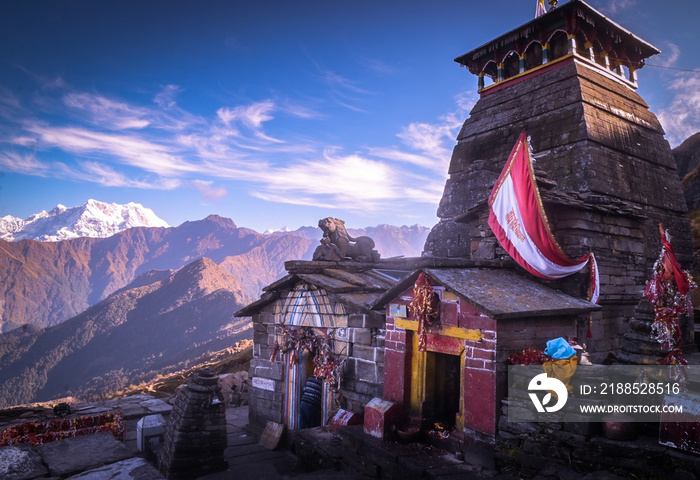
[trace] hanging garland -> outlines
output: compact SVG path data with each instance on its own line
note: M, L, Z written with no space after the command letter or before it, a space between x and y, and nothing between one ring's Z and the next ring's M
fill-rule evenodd
M682 350L679 348L670 351L667 356L657 361L658 364L663 365L669 365L671 379L680 385L681 390L684 390L688 382L688 378L687 369L682 367L689 364L682 356Z
M660 343L663 349L675 352L674 358L680 358L681 352L678 348L681 343L682 334L679 321L680 316L693 311L689 292L696 287L689 272L682 270L676 258L670 243L671 238L669 233L659 224L662 243L661 252L654 265L652 278L647 283L643 294L650 302L654 308L655 319L651 327L651 337Z
M343 367L345 360L334 359L332 342L331 337L327 335L319 339L316 346L316 354L313 359L314 369L314 375L318 378L323 379L329 384L332 389L336 390L339 388L342 378Z
M275 363L278 353L291 353L290 362L294 364L298 363L298 355L306 349L313 355L314 376L328 382L332 389L337 390L342 382L343 367L345 360L334 359L332 339L330 335L316 335L311 327L301 327L291 328L281 323L276 326L282 330L282 343L275 342L270 361Z
M96 416L88 416L70 419L57 419L42 421L29 421L7 428L0 433L0 447L24 443L30 443L34 446L77 436L86 435L102 432L109 432L120 441L124 441L126 428L126 423L121 413L106 413Z
M512 365L524 365L537 364L541 365L548 361L554 360L549 356L544 351L533 348L527 348L522 351L522 353L515 354L509 357L509 360Z
M424 352L427 350L427 335L429 328L436 324L439 320L439 298L434 291L430 282L430 277L423 272L421 272L414 285L413 294L413 299L410 304L409 307L418 322L419 343L418 347L419 351Z
M319 337L313 333L312 329L308 327L303 327L291 328L281 323L276 326L282 330L282 344L276 341L274 345L270 361L275 362L279 352L283 353L292 352L290 359L292 364L298 363L298 354L306 350L314 354L316 350Z

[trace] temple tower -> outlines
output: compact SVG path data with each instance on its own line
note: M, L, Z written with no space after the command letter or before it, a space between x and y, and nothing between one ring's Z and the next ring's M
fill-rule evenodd
M509 260L488 226L488 196L523 128L530 138L536 175L546 212L557 241L571 258L578 258L592 251L597 257L601 279L601 312L594 315L589 345L594 353L620 349L620 336L629 330L627 323L631 319L660 248L658 225L661 221L672 233L674 250L685 269L690 265L692 246L686 205L672 152L658 120L637 92L637 74L647 58L660 51L580 0L573 0L459 57L454 60L477 77L480 98L459 133L449 168L449 176L438 210L439 222L431 231L424 248L423 256ZM585 272L555 283L551 285L579 298L586 296ZM586 325L579 325L578 337L585 337Z

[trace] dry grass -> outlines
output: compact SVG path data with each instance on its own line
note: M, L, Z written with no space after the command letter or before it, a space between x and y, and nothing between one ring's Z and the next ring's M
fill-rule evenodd
M104 397L109 399L141 394L148 394L158 398L172 397L178 387L193 377L197 370L204 368L211 368L219 374L232 373L249 369L253 346L252 340L244 340L237 343L234 347L212 353L196 365L186 369L167 375L160 375L154 380L137 385L132 385L122 390L108 394Z

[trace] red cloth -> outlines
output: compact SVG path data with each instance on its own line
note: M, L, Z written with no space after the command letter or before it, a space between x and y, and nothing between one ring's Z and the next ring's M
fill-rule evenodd
M590 253L577 260L573 260L566 255L556 241L547 220L535 180L525 130L523 130L510 155L502 172L491 193L489 200L490 213L488 223L501 245L517 263L534 275L548 279L559 279L580 271L588 264L590 269L590 301L597 303L599 295L599 277L594 255Z
M687 294L690 288L687 278L676 258L673 248L667 238L662 224L660 224L661 235L662 239L662 244L665 249L665 254L663 263L663 267L666 272L673 275L679 292L682 295Z

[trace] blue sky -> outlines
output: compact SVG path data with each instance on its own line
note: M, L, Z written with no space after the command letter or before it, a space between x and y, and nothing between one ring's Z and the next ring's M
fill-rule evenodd
M6 0L0 4L0 215L23 217L58 205L76 206L91 198L107 202L144 204L173 226L214 213L256 230L317 224L319 217L334 216L357 228L381 223L433 225L456 135L476 100L476 79L452 59L534 18L535 0L484 2L443 0L342 2L334 0L267 1L178 1ZM700 70L697 0L666 2L643 0L589 0L591 5L663 51L639 72L640 93L661 120L672 147L700 129L700 74L668 68Z

